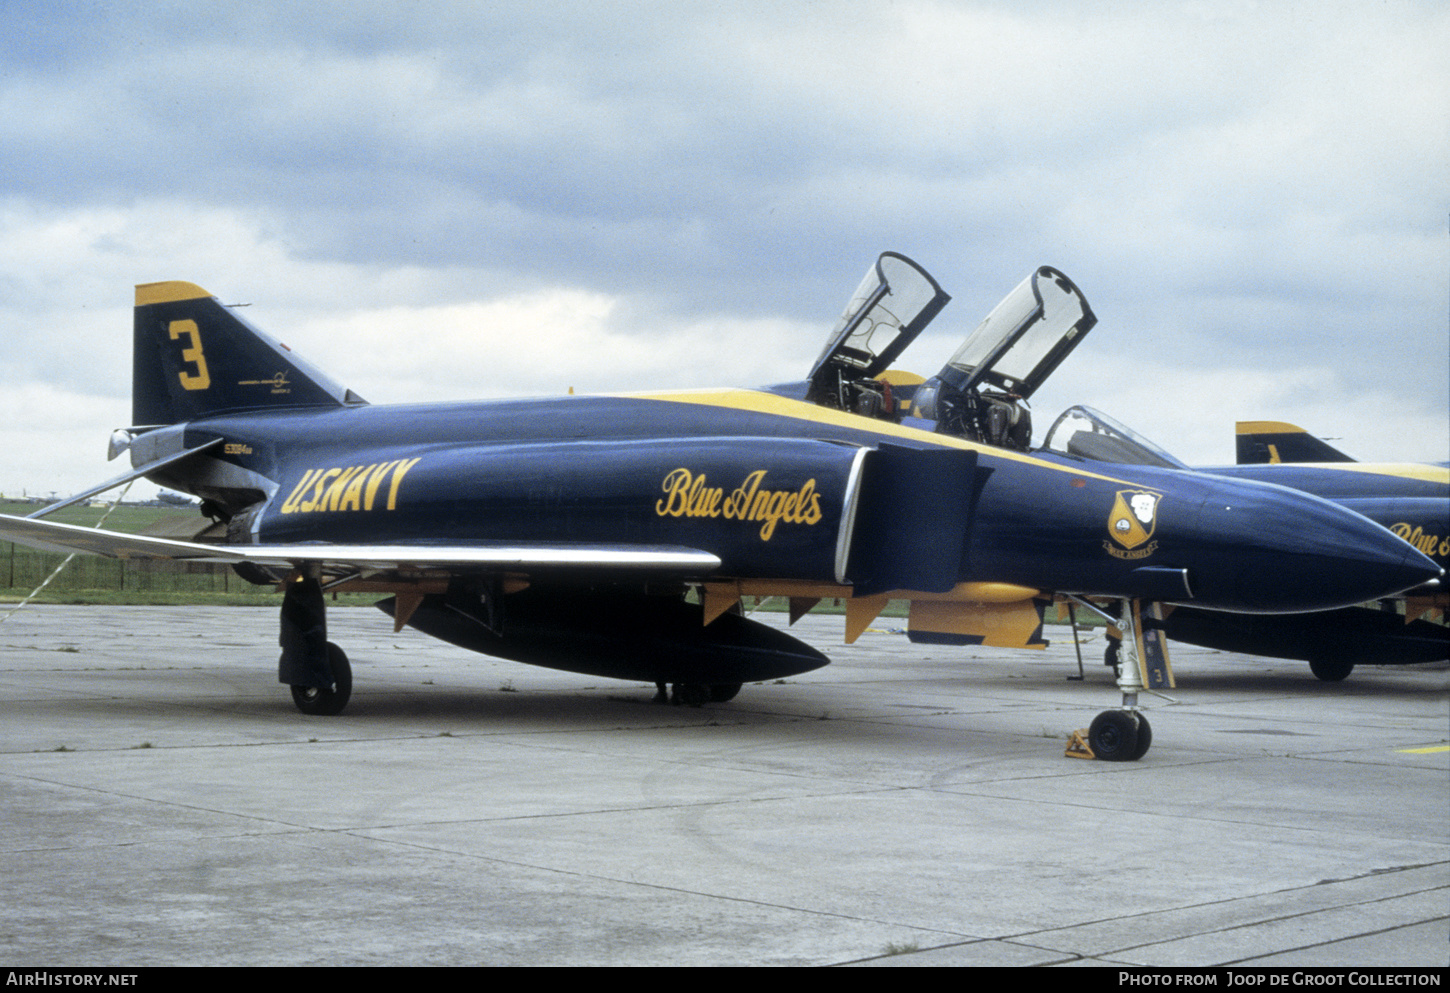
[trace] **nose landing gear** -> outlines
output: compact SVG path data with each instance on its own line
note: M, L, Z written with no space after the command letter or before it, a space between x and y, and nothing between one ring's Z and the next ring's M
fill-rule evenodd
M1149 721L1138 705L1139 692L1173 687L1173 677L1159 626L1161 609L1157 604L1144 605L1139 601L1123 601L1117 618L1075 596L1069 600L1094 612L1122 632L1115 668L1123 703L1120 709L1104 711L1096 716L1085 734L1075 734L1067 750L1068 756L1097 758L1107 761L1135 761L1143 757L1151 747L1152 731Z

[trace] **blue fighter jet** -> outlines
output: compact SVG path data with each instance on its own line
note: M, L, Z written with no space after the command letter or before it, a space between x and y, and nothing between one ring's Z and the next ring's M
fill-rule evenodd
M1020 399L1086 335L1096 320L1077 288L1057 270L1039 268L995 310L941 374L926 381L892 372L889 364L949 300L934 280L906 257L886 252L868 271L806 381L780 387L370 406L191 282L159 282L135 288L132 424L113 435L113 453L130 455L127 473L26 518L0 516L0 537L44 549L228 563L243 577L281 590L279 679L305 714L338 714L348 702L353 676L344 651L328 642L324 594L333 591L377 591L397 627L407 625L466 648L531 664L674 686L687 703L730 700L743 684L799 673L828 663L817 649L738 612L743 597L788 597L793 619L826 597L846 603L846 639L855 639L892 598L908 600L914 639L990 645L1040 645L1042 609L1057 595L1121 600L1129 625L1154 602L1260 614L1333 610L1425 585L1442 569L1379 525L1324 498L1251 480L1205 476L1155 465L1111 465L1025 449ZM170 540L75 527L44 520L53 509L140 477L200 497L203 514L192 540ZM1126 665L1122 704L1093 721L1091 747L1102 759L1139 759L1152 737Z

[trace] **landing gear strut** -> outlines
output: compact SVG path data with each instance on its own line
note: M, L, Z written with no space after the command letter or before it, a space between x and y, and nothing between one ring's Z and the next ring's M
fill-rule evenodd
M288 578L282 606L279 641L282 651L279 663L279 682L289 685L295 705L305 714L328 716L339 714L349 701L352 687L351 668L345 653L337 646L327 641L325 601L318 576L298 573Z
M1073 596L1073 602L1089 608L1122 632L1121 640L1109 638L1105 661L1114 666L1123 703L1121 709L1105 711L1096 716L1088 730L1087 743L1095 757L1107 761L1136 761L1146 754L1152 743L1152 728L1138 705L1138 695L1145 689L1139 657L1140 636L1136 628L1142 621L1136 602L1124 600L1117 618ZM1161 637L1161 631L1149 631L1155 640ZM1162 656L1161 641L1156 640L1158 654Z

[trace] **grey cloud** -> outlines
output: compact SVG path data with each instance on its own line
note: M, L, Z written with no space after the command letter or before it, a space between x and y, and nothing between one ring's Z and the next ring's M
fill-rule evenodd
M1148 353L1186 367L1280 364L1339 355L1365 380L1402 383L1410 402L1444 410L1447 390L1444 297L1447 246L1443 181L1450 154L1441 119L1450 81L1440 48L1450 17L1438 4L1205 5L1018 3L692 4L300 3L26 5L4 15L9 33L0 46L0 100L30 112L0 117L0 200L43 214L169 205L166 223L192 209L233 211L285 260L378 273L411 268L458 276L443 292L461 299L565 285L633 300L637 336L702 314L829 323L879 250L903 250L936 274L955 298L937 333L943 352L1035 264L1056 264L1078 280L1104 320L1094 345ZM74 302L46 297L45 282L17 260L0 266L0 283L16 290L0 318L36 322ZM175 233L128 230L112 257L186 258L151 244ZM235 286L216 291L267 294L248 259L233 259ZM203 277L146 270L135 278Z

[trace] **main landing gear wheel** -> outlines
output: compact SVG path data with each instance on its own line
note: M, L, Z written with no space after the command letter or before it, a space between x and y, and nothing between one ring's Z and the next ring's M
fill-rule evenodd
M722 703L733 699L744 685L739 683L728 684L677 683L672 686L671 702L677 705L699 707L706 703Z
M1321 681L1334 682L1342 681L1349 676L1356 664L1352 661L1333 657L1325 658L1309 659L1309 665L1312 673Z
M305 714L317 716L330 716L338 714L344 709L350 697L352 686L352 676L349 662L343 650L333 643L327 642L328 660L335 686L334 690L316 687L293 685L291 691L295 706Z
M1145 716L1137 712L1121 710L1111 710L1099 714L1089 727L1089 746L1096 757L1106 761L1136 761L1146 754L1151 744L1152 736L1151 728Z
M693 707L700 707L708 700L709 688L707 684L691 683L674 683L671 687L671 703L675 705L683 705Z

